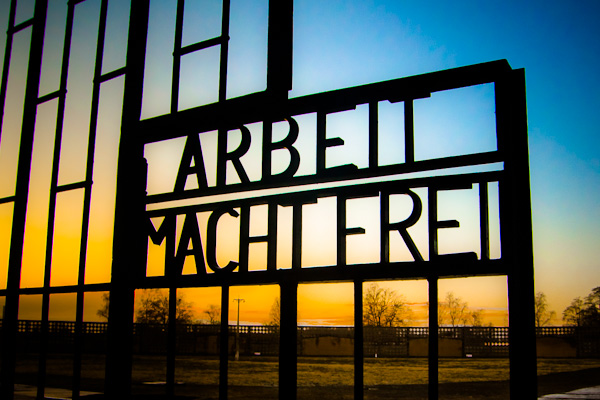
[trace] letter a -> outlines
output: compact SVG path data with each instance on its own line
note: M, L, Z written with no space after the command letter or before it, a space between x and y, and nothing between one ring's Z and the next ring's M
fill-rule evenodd
M206 272L205 262L202 243L198 225L198 221L195 213L187 213L184 222L178 247L171 270L167 271L169 276L181 276L187 256L193 256L195 261L197 274L205 274ZM191 241L192 248L188 249Z
M174 192L181 192L185 190L185 187L188 176L194 174L196 175L199 188L207 188L208 184L206 174L199 136L196 133L188 136L182 157L177 176L174 188Z

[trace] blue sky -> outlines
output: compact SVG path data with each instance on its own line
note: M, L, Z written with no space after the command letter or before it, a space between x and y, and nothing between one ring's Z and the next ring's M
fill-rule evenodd
M559 315L575 296L586 296L592 288L600 285L600 253L598 242L600 235L600 116L599 109L600 67L600 26L597 22L600 6L597 1L471 1L453 2L437 1L419 2L397 1L328 1L296 0L294 6L294 88L291 95L300 95L506 58L513 68L524 68L526 75L536 280L536 289L546 292L551 306Z
M600 132L599 93L600 27L596 20L600 12L600 3L593 0L563 1L494 1L428 2L369 0L294 0L294 40L293 89L289 96L299 96L505 58L513 68L524 68L526 74L536 279L536 289L546 293L551 306L559 315L574 297L586 295L600 283L599 247L600 229ZM265 89L267 0L232 0L232 14L228 98ZM173 0L152 0L149 42L149 63L146 71L145 112L150 115L168 111L170 83L170 62L175 4ZM95 41L99 0L89 0L77 6L80 25L76 26L74 48L79 49L72 61L72 76L89 74L94 47L85 41ZM51 14L59 23L49 23L45 59L49 60L42 74L42 94L52 91L58 82L61 49L66 0L51 0ZM109 26L104 73L124 63L124 42L119 40L127 30L127 2L111 0L109 4ZM184 45L219 34L220 7L209 8L205 19L190 12L184 21ZM64 147L60 180L66 184L81 168L74 168L84 151ZM215 101L215 68L218 58L213 49L204 53L207 66L214 69L203 82L209 91L203 101ZM70 94L73 104L89 104L90 90L74 84ZM193 104L199 92L188 85L182 87L181 109ZM27 19L33 2L20 1L18 20ZM0 5L1 27L6 26L7 1ZM115 119L112 144L115 149L118 141L118 119ZM182 77L194 72L194 64L182 66ZM73 128L64 135L78 136ZM161 26L171 33L161 36ZM16 57L24 58L17 45Z

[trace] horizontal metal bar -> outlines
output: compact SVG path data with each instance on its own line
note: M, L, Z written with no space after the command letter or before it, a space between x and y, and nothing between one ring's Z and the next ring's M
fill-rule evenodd
M10 291L13 293L26 295L47 293L52 294L58 294L82 292L89 292L110 291L111 283L98 283L96 284L73 285L63 286L40 287L22 288ZM0 296L5 296L9 290L3 288L0 292Z
M301 199L306 201L319 198L334 196L347 196L351 198L361 198L378 195L381 190L394 191L412 189L420 187L434 186L438 188L461 187L469 183L493 182L501 180L504 175L502 171L492 171L479 173L456 175L419 178L407 180L399 180L359 184L347 182L346 186L339 186L289 193L278 194L263 196L256 196L240 199L161 209L147 211L146 215L151 218L175 214L179 215L191 212L213 211L217 208L236 208L246 205L252 206L273 203L284 205L297 203Z
M491 62L408 77L289 99L262 92L193 108L140 121L138 129L131 134L137 134L139 140L149 143L217 129L235 129L242 125L262 121L280 121L287 117L316 112L328 112L352 108L357 105L386 100L399 101L420 98L429 93L488 83L496 82L512 70L506 59Z
M118 69L102 75L99 78L95 79L95 82L99 82L102 83L120 76L125 75L126 71L126 67L123 67Z
M80 181L82 182L77 182L69 184L57 186L54 190L55 193L65 192L66 191L85 188L89 185L93 184L92 183L91 181Z
M47 94L38 98L38 104L42 104L42 103L56 99L67 94L67 90L65 89L63 90L58 90L54 92L50 93Z
M174 279L170 277L150 277L140 280L136 284L136 288L187 287L206 287L227 285L231 286L269 284L284 282L352 282L356 280L368 281L379 280L414 280L425 279L433 275L442 278L470 277L479 276L506 276L510 267L507 262L500 259L492 260L468 260L458 257L454 260L442 256L434 261L406 262L355 264L342 267L334 266L304 267L300 269L283 269L272 271L257 271L221 273L211 273L203 275L186 275Z
M10 197L0 198L0 204L8 203L11 202L15 201L16 197L17 196L8 196Z
M29 27L33 25L34 21L34 18L31 18L13 27L8 29L7 33L10 34L14 34Z
M177 51L174 52L174 56L181 56L197 51L218 45L220 45L225 42L229 40L229 36L221 36L210 39L183 47Z
M503 161L502 154L498 151L489 152L413 162L372 168L367 168L333 174L324 174L293 177L283 182L276 180L266 182L260 181L199 189L194 189L176 193L166 193L147 196L146 203L151 204L170 201L224 194L248 192L249 191L306 185L327 183L344 181L349 184L360 179L381 177L418 172L424 172L469 166L479 166Z

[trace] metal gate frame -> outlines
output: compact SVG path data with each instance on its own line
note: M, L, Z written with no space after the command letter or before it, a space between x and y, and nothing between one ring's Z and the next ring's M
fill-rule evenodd
M102 75L101 70L108 0L102 0L85 181L62 186L58 184L59 157L74 10L84 0L69 0L60 90L40 97L39 91L48 0L36 0L33 18L15 26L16 0L12 0L0 96L0 107L4 113L13 36L21 30L31 28L31 42L15 194L0 200L14 205L7 283L0 295L7 297L2 331L1 397L12 400L14 393L16 350L14 346L18 331L19 296L26 294L43 295L41 348L39 364L38 395L42 399L45 386L49 301L51 293L77 293L73 397L79 397L84 292L110 290L109 342L105 380L107 397L131 395L132 342L134 290L145 287L169 287L171 300L175 300L178 287L218 286L222 288L222 316L228 316L229 288L233 285L276 283L281 287L281 319L279 396L283 399L295 399L297 386L297 287L302 282L331 281L353 282L355 306L355 399L363 399L363 339L362 312L363 282L378 279L427 279L429 286L429 399L438 399L437 283L441 277L495 275L508 277L510 337L510 398L537 398L534 310L533 258L524 70L514 70L503 60L291 99L287 98L292 82L293 0L269 1L267 90L234 99L226 99L229 28L229 0L223 0L222 31L220 37L182 47L184 0L178 0L170 114L142 121L141 115L150 0L132 0L127 45L126 66ZM292 177L211 189L211 194L318 183L503 161L504 171L479 174L424 178L406 183L431 188L492 181L500 182L501 259L489 260L489 248L482 244L482 259L437 257L437 233L429 241L434 256L406 271L389 262L389 246L382 250L382 260L374 270L371 264L344 269L347 233L344 208L345 199L355 196L344 189L317 189L305 195L309 197L330 193L344 199L338 209L338 230L344 232L337 244L337 266L323 270L301 270L299 255L293 257L294 268L286 271L269 270L259 273L215 274L201 278L145 278L148 216L181 213L198 208L148 212L145 205L155 202L202 195L197 193L146 196L146 162L143 155L144 144L213 129L223 130L255 121L277 121L306 112L317 112L318 136L325 148L324 124L327 113L353 108L360 104L370 104L370 148L377 149L377 102L382 100L405 101L406 162L400 166L378 167L376 152L369 152L369 169L340 171L315 177ZM424 161L414 161L412 100L429 96L432 92L492 82L496 89L496 112L498 147L496 152ZM100 84L123 75L125 80L115 215L112 275L110 284L84 284L95 140ZM42 288L21 288L20 281L37 105L56 98L59 102L53 163L44 283ZM50 286L54 217L57 193L83 188L85 192L78 285L71 286ZM211 46L220 46L219 102L178 112L180 57ZM175 328L169 326L166 395L174 394ZM221 346L220 399L227 399L227 346ZM446 227L436 217L436 189L429 196L429 231ZM277 196L239 200L236 207L283 201ZM391 189L383 183L360 187L362 195ZM487 235L487 210L482 210L481 243L489 245ZM221 341L227 343L227 317L222 318ZM294 207L294 218L301 218L301 207ZM485 189L480 195L480 202L488 202ZM316 162L324 167L324 152ZM171 301L171 315L175 315L175 301ZM165 136L166 128L175 134ZM296 229L295 240L302 240Z

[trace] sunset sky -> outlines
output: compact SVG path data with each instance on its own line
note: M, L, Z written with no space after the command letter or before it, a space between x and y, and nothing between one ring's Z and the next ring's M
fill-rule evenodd
M574 297L585 296L600 283L600 153L600 97L599 3L593 0L555 1L432 2L335 0L331 1L295 0L294 5L294 49L292 98L311 94L506 58L513 68L524 68L526 74L536 291L543 291L558 318ZM484 84L447 98L442 94L415 102L416 155L422 159L494 149L493 87ZM123 78L104 83L101 92L85 283L107 282L110 278L110 266L116 163ZM60 167L59 184L75 183L85 178L86 154L99 0L88 0L77 6L67 108ZM57 101L38 106L23 266L22 287L42 286L49 187ZM232 0L231 33L227 96L231 98L265 89L267 0ZM142 118L168 113L175 2L152 0ZM13 195L22 93L28 29L15 39L0 153L0 198ZM59 193L51 285L69 285L77 282L83 189ZM352 324L352 284L299 286L299 322L303 324ZM182 63L182 81L179 110L216 101L218 46L189 56ZM487 319L497 326L506 324L506 286L504 278L473 278L440 282L440 296L451 290L474 309L485 308ZM353 162L363 168L367 158L360 137L366 111L361 108L330 119L331 135L345 137L344 150L328 149L328 166ZM171 191L185 141L177 139L145 146L149 165L148 194ZM67 1L51 1L40 95L57 90ZM183 45L214 37L220 33L220 2L186 2ZM123 67L125 50L122 39L127 30L127 1L111 1L103 73ZM320 234L307 238L306 262L324 266L335 262L335 240L322 216L327 214L327 200L307 211L306 219L318 221ZM240 319L245 323L265 323L277 292L277 286L231 288L231 298L242 298ZM465 190L460 196L447 198L449 218L461 219L460 235L445 238L449 251L478 251L473 242L472 193ZM369 234L369 220L378 216L371 199L363 199L349 223L367 228L367 235L351 238L362 252L348 255L358 262L370 261L379 251ZM415 323L422 324L428 284L419 281L387 283L416 308ZM314 174L311 128L315 118L309 114L297 117L301 133L297 143L303 157L298 174ZM6 274L12 203L0 204L0 277ZM208 305L219 303L219 289L186 289L183 294L193 303L199 319ZM394 126L399 111L389 104L380 104L382 134L387 143L395 144ZM214 185L215 134L210 132L200 134L209 183ZM74 295L52 295L51 317L73 319ZM244 160L251 180L260 179L260 163L256 163L255 145ZM21 318L35 318L40 296L24 298ZM94 319L100 294L86 296L86 318ZM8 5L0 4L0 32L6 32ZM427 239L419 239L426 224L421 221L413 228L418 248ZM393 162L395 154L385 145L379 149L383 162ZM22 2L16 21L28 19L27 2ZM284 268L290 253L284 246L278 259ZM161 274L160 265L149 264L148 275ZM219 254L224 260L237 255L225 247ZM288 127L282 122L273 129L283 135ZM248 126L253 136L260 134L261 125ZM231 302L230 322L235 320L236 302ZM408 257L400 244L396 259ZM258 223L251 226L259 234L265 228ZM237 146L235 132L228 146ZM290 239L282 228L282 243ZM285 165L286 157L274 160ZM237 179L228 171L228 181ZM333 253L322 250L333 245ZM254 256L260 261L262 248ZM0 288L7 287L3 277Z

